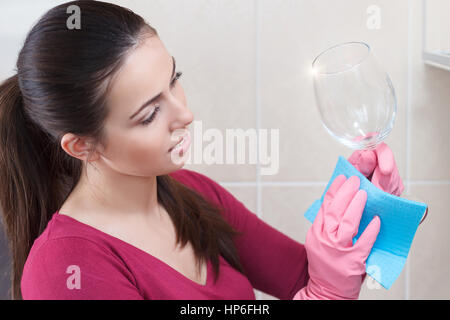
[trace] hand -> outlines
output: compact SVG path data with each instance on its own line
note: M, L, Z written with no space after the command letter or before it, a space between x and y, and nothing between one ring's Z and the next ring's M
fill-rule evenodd
M310 278L306 287L302 289L295 295L294 300L303 299L357 299L366 273L365 263L380 230L380 219L376 216L368 225L355 244L353 245L352 240L357 234L361 218L367 199L367 193L363 190L359 190L360 180L357 176L353 176L348 179L343 175L339 175L333 182L325 195L322 205L312 226L308 231L305 244L308 261L308 269Z
M397 196L400 196L404 190L404 186L400 177L393 153L389 147L382 141L375 150L355 150L348 160L352 165L372 182L375 186L384 191Z

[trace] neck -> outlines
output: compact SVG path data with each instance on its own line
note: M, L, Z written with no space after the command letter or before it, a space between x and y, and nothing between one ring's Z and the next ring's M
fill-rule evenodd
M128 219L141 218L149 219L160 218L160 206L157 200L157 181L156 176L146 177L135 176L123 174L104 166L98 170L89 165L84 167L80 180L73 192L79 195L84 203L88 202L90 206L94 206L96 212L103 212L110 218Z

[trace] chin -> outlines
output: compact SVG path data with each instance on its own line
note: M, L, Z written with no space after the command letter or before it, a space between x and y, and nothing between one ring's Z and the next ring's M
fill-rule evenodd
M173 167L177 169L174 170L177 170L183 168L185 166L185 162L187 161L180 161L182 162L175 164L177 163L173 163Z
M185 166L185 162L183 160L183 162L178 164L172 163L163 170L162 171L159 175L167 175L178 170L183 168Z

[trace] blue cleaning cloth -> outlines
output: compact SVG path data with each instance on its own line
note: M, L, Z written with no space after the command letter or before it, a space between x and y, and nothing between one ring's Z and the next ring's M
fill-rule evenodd
M355 243L375 215L379 216L381 221L380 231L366 262L366 272L386 289L389 289L401 273L407 258L416 231L427 208L426 204L409 200L392 195L381 190L375 186L350 163L345 157L340 156L332 176L321 198L315 201L305 213L305 217L311 222L313 222L322 204L325 195L328 189L337 176L344 174L347 178L357 175L360 179L360 189L367 191L367 201L362 216L358 232L352 242Z

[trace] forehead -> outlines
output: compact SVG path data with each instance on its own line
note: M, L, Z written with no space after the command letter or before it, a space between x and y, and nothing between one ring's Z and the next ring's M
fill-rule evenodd
M168 83L173 62L172 58L157 35L147 38L136 48L128 53L122 66L114 76L111 82L110 90L107 99L107 103L110 108L110 114L113 120L118 119L123 122L129 118L135 109L139 107L145 101L160 93Z

